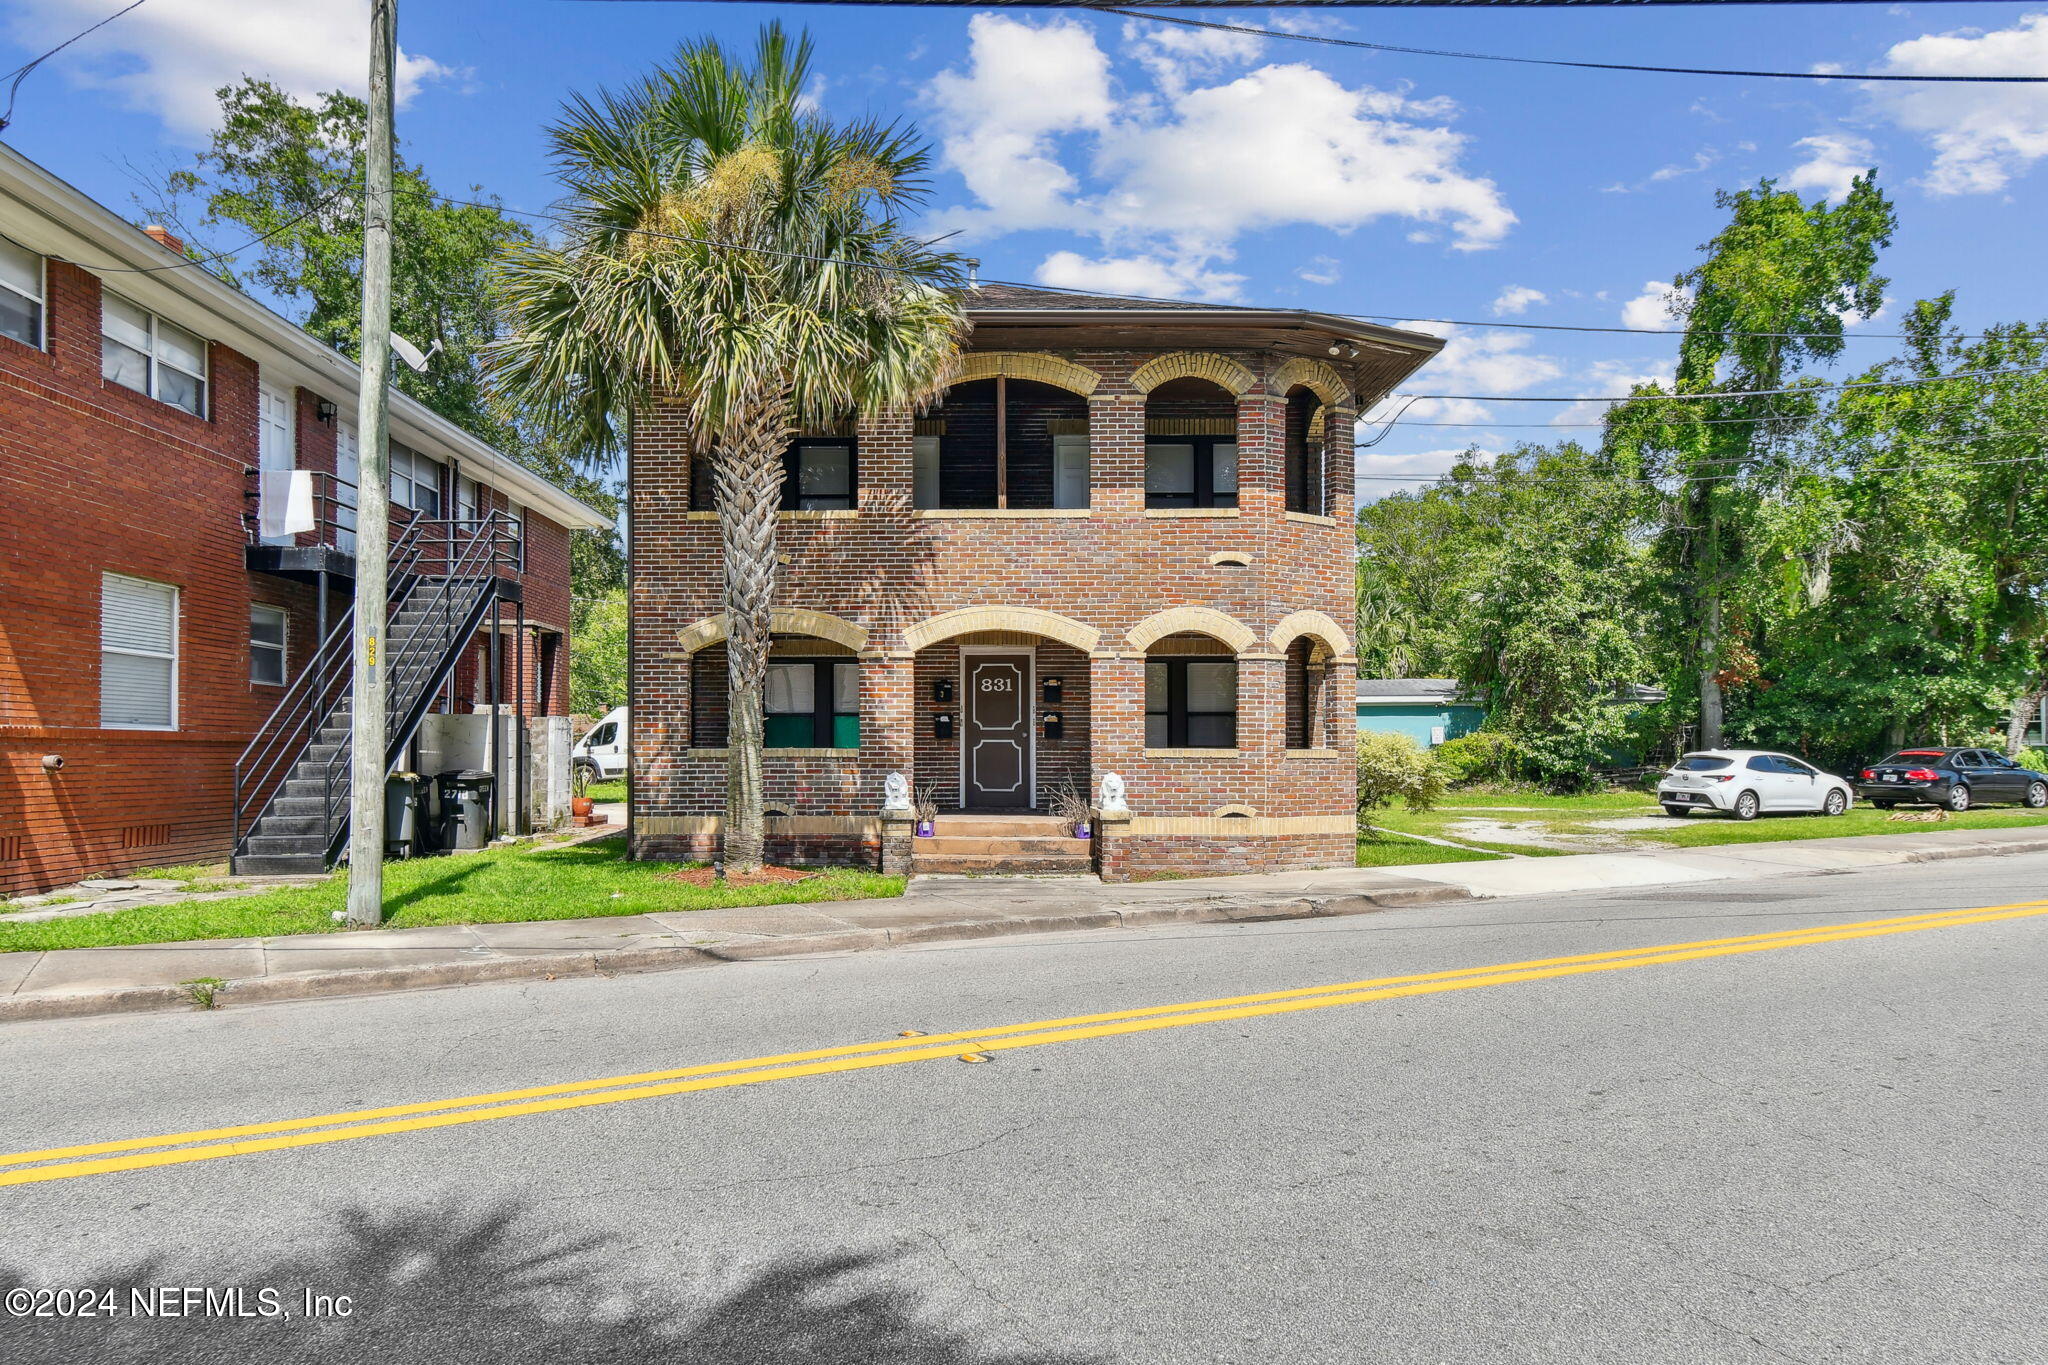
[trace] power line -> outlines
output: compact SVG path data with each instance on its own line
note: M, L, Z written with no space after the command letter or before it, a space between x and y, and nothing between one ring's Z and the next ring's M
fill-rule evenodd
M1621 403L1641 401L1695 401L1736 398L1826 393L1877 387L1910 387L1962 379L1995 378L2036 373L2048 370L2048 364L2007 369L1966 371L1945 375L1895 380L1852 381L1837 385L1798 386L1754 390L1640 394L1616 396L1570 396L1435 394L1389 395L1389 400L1400 398L1409 402L1426 401Z
M2048 76L2008 75L1930 75L1701 68L1498 55L1395 45L1306 33L1290 32L1169 15L1150 11L1087 5L1097 12L1190 27L1339 47L1411 55L1611 71L1725 77L1868 82L1955 83L2048 83Z
M1417 318L1414 311L1403 313L1314 309L1304 310L1352 320L1523 330L1666 336L1687 336L1686 328L1661 329L1608 326L1521 323L1490 320ZM656 238L858 268L904 272L915 268L786 251L705 237L620 226L606 226L603 231ZM1126 293L1108 295L1082 289L990 277L980 283L1088 298L1106 298L1188 307L1188 300ZM581 226L577 220L560 214L511 207L498 202L468 200L433 191L400 188L400 192L422 195L455 205L490 209L515 217L567 226ZM1763 339L1909 340L1915 335L1901 333L1762 331L1716 329L1717 335ZM1966 340L1982 339L1982 333L1958 333L1953 339ZM1225 304L1226 309L1246 306Z
M1694 475L1667 481L1622 475L1591 472L1567 475L1526 476L1517 478L1517 485L1588 483L1605 482L1663 489L1734 479L1741 476L1740 470L1722 474ZM2048 453L1988 460L1867 466L1851 471L1854 476L1905 474L1929 468L1944 470L2018 465L2048 461ZM1447 470L1434 474L1410 475L1355 475L1356 481L1411 483L1438 481L1449 478L1454 471ZM2038 430L2027 432L1997 433L1986 437L1963 438L1949 444L1974 443L2003 437L2048 434ZM1476 466L1489 474L1499 469L1496 461Z
M11 122L17 93L22 83L35 68L61 51L108 24L139 7L146 0L133 0L130 4L100 20L39 56L5 74L0 79L11 78L6 109L0 112L0 130L4 130Z

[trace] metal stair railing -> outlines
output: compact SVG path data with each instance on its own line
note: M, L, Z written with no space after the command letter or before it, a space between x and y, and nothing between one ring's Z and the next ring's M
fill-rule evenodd
M477 521L436 523L442 530L439 546L427 535L418 540L403 570L413 578L406 591L405 606L424 608L406 630L386 635L386 737L385 772L394 771L442 683L453 670L461 651L497 604L498 569L516 567L516 542L509 516L494 511ZM351 751L345 746L330 757L323 769L325 826L329 833L327 859L333 862L346 838L353 772Z
M234 769L231 856L241 856L246 840L269 803L317 735L348 696L352 678L353 604L346 607L238 757ZM387 609L395 614L419 580L409 567L417 558L424 525L419 513L413 511L400 526L391 550L393 565L404 566L392 575L387 591Z

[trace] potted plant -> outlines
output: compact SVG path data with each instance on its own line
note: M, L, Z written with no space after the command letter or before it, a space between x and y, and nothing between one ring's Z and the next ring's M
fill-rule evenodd
M930 788L921 788L916 791L912 804L915 820L914 832L917 837L931 838L935 836L938 805Z
M1086 839L1092 837L1091 810L1088 802L1068 779L1058 784L1050 793L1051 812L1060 823L1068 827L1075 838Z

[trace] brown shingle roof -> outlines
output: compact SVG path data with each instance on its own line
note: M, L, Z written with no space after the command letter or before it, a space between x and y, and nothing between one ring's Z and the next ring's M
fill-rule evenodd
M1036 289L1016 285L991 283L978 286L967 293L966 306L970 311L978 309L1059 311L1064 310L1098 310L1145 311L1175 310L1230 311L1257 311L1222 305L1176 301L1164 302L1130 297L1075 293Z

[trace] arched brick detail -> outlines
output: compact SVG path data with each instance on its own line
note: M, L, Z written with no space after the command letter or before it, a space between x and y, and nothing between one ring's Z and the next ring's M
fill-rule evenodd
M1206 635L1223 643L1234 653L1240 653L1257 643L1256 633L1231 616L1209 607L1183 606L1160 611L1139 621L1126 636L1129 647L1137 651L1145 651L1158 641L1174 634L1195 633Z
M1270 392L1283 398L1296 386L1307 386L1328 406L1350 406L1353 400L1349 388L1335 369L1321 360L1297 357L1289 360L1273 373L1268 383Z
M1212 818L1255 818L1259 815L1255 807L1241 803L1234 803L1218 807L1214 810Z
M802 636L830 641L858 652L867 644L868 630L844 618L813 610L793 608L774 608L771 615L771 631L776 634ZM728 618L724 612L715 616L703 618L678 633L678 642L685 651L693 653L728 637Z
M1021 607L982 606L961 609L935 616L906 627L903 632L904 648L916 651L943 640L965 634L987 631L1018 631L1064 643L1084 652L1092 652L1100 642L1100 631L1081 622L1041 609Z
M1085 396L1093 395L1102 377L1096 372L1053 355L1042 353L976 352L962 357L957 373L948 381L951 385L1002 376L1045 383Z
M1235 396L1244 394L1257 382L1254 373L1242 364L1221 355L1203 352L1175 352L1153 358L1137 368L1130 377L1131 386L1141 392L1147 392L1170 380L1189 377L1200 378L1216 383Z
M1283 654L1296 639L1307 636L1321 643L1332 657L1348 656L1351 652L1350 643L1341 626L1326 613L1313 610L1302 610L1289 614L1276 624L1269 638L1271 649Z

